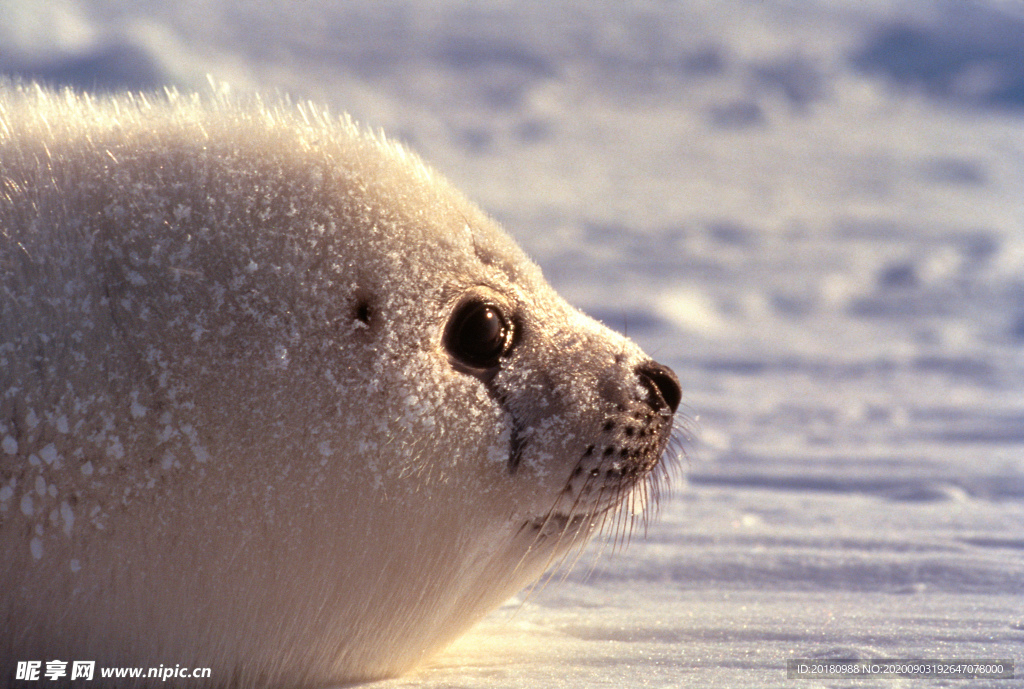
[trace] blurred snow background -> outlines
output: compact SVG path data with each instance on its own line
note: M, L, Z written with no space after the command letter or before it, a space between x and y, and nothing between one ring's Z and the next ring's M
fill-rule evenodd
M1014 657L1024 677L1024 6L1020 2L835 0L599 2L497 2L382 0L307 2L0 0L0 72L88 90L207 88L207 74L237 90L277 91L320 102L407 142L504 224L569 300L630 336L681 376L692 434L683 463L690 480L660 504L660 518L621 551L595 544L572 569L512 601L421 671L374 687L790 686L784 663L788 657ZM828 681L820 686L938 686L941 681ZM1019 680L946 683L957 686L1024 686Z

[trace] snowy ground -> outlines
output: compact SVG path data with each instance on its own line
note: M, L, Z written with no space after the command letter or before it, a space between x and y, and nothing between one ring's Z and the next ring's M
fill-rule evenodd
M1012 0L886 3L876 0L757 2L442 2L250 3L3 0L0 4L0 71L89 88L205 87L207 73L237 89L274 90L315 99L407 141L507 226L569 300L632 336L683 380L692 434L684 464L690 482L661 503L660 518L618 553L589 550L575 568L511 602L420 672L373 687L941 686L941 680L786 680L785 660L798 657L1014 658L1024 674L1024 6ZM1019 680L946 682L957 687L1024 687Z

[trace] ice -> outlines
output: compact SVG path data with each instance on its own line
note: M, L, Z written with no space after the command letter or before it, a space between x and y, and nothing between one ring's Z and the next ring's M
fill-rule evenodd
M66 501L61 503L60 508L60 514L63 525L62 527L65 535L70 536L73 528L75 518L74 515L74 511Z
M231 5L104 2L55 3L42 16L35 2L20 0L10 21L0 22L0 71L86 88L202 85L207 73L241 90L252 87L312 98L409 143L508 227L568 299L628 334L680 375L693 434L681 463L690 480L658 501L659 516L620 550L599 542L576 562L504 606L421 670L377 687L786 687L785 660L797 657L1010 657L1024 664L1024 33L1020 6L1004 1L891 3L886 1L565 3L371 2ZM27 486L3 487L0 499L34 510ZM885 680L840 686L926 686L923 682ZM212 335L193 323L181 325L199 339ZM197 460L208 459L197 437L190 436ZM13 455L17 443L7 434L0 449Z

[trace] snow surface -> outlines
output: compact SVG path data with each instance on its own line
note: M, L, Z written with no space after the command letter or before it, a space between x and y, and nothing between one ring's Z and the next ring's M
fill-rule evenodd
M1024 5L1011 0L895 3L872 0L497 3L382 1L284 3L10 0L0 5L0 71L91 89L204 87L207 74L237 90L275 90L324 102L405 141L505 224L566 298L630 336L680 375L692 434L683 463L690 481L660 503L660 517L622 549L596 543L579 562L511 602L419 672L374 687L940 686L939 680L787 681L784 661L794 657L1014 658L1024 677ZM1024 687L1019 680L947 682L946 686Z

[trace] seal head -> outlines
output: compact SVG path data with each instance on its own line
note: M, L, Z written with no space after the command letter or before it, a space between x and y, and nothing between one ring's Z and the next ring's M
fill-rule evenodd
M179 96L92 98L31 88L0 89L0 545L7 557L0 569L0 668L31 658L89 658L104 666L209 666L214 686L308 687L395 675L440 648L612 518L620 505L637 512L659 476L680 395L678 380L632 343L566 304L498 226L404 148L305 106L271 105Z

